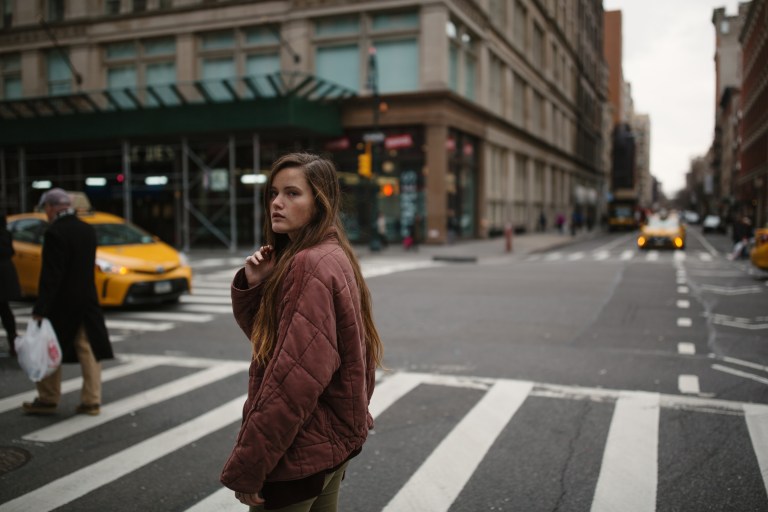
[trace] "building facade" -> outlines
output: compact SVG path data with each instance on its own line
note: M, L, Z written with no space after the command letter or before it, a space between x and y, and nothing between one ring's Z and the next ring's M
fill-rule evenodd
M768 0L753 0L750 4L739 38L742 49L742 58L743 80L741 86L741 100L740 167L735 182L736 200L743 213L752 217L756 226L768 226L768 81L765 64L768 60Z
M3 206L9 214L30 209L46 186L86 191L96 208L122 214L177 246L258 243L261 220L257 214L261 181L271 161L288 150L303 149L329 154L336 162L347 199L343 216L353 241L369 238L375 211L384 213L392 240L414 230L425 242L442 243L450 236L483 237L499 233L508 223L520 229L533 229L541 212L549 219L577 208L596 216L603 182L603 123L607 75L602 56L602 3L598 0L381 1L349 2L334 0L251 1L155 0L2 0L4 16L0 37L0 156ZM361 155L369 155L370 173L361 168Z

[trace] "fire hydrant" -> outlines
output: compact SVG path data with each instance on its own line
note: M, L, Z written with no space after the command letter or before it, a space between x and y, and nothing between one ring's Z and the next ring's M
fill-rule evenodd
M507 223L504 230L505 240L505 250L507 253L511 253L513 249L512 248L513 229L511 223Z

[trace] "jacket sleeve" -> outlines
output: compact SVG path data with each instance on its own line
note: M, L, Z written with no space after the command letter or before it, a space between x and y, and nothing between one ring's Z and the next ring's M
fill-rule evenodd
M38 296L32 314L44 317L49 317L54 303L61 289L70 256L60 236L48 229L44 236L42 255L42 265L38 290Z
M249 287L245 274L244 268L241 268L236 274L231 285L231 294L233 313L235 321L250 340L255 319L261 303L264 282L260 283L253 287Z
M257 395L245 417L234 449L222 472L221 483L235 491L251 493L261 490L266 477L274 468L293 442L298 432L316 409L319 398L340 365L336 334L336 323L331 280L322 278L303 270L305 263L296 260L290 288L285 291L276 347Z

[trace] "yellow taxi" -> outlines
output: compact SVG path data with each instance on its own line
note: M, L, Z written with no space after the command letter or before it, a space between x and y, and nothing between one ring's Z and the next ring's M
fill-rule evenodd
M186 258L175 249L120 217L111 214L78 209L78 217L95 228L97 239L95 282L99 301L102 306L125 306L178 301L181 294L191 291L192 272ZM12 236L15 253L13 261L17 270L23 297L36 297L41 269L43 235L49 224L44 213L27 213L9 216L7 220L8 229Z
M753 265L763 270L768 270L768 228L755 229L754 242L754 247L750 254L750 259Z
M659 248L684 249L686 242L686 231L684 225L676 214L654 214L649 217L647 222L641 227L639 235L637 239L637 244L640 249Z

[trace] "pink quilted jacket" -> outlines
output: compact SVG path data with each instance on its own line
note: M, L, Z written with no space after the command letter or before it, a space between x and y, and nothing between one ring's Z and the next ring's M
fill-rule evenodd
M351 265L333 234L324 243L296 254L281 290L278 338L273 356L265 368L253 361L250 368L248 397L244 406L242 425L233 451L225 465L220 478L225 486L235 491L252 493L260 490L265 480L284 481L302 478L334 467L346 460L353 451L361 448L373 423L368 407L374 387L376 369L368 366L360 306L360 296ZM232 302L235 319L248 338L261 301L262 284L249 288L242 268L232 283Z

